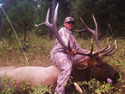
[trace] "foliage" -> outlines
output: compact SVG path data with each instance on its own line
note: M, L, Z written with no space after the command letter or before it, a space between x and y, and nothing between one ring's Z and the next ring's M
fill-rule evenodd
M100 21L101 19L100 23L101 27L106 24L103 23L110 24L113 29L113 32L115 36L123 34L124 36L125 34L125 33L121 32L125 30L124 25L125 27L124 23L125 21L124 16L125 18L125 11L124 13L125 9L125 5L124 7L125 1L123 0L118 1L116 0L109 0L111 1L107 0L105 0L101 1L103 0L98 0L96 3L97 7L98 5L99 16L100 14L99 19Z
M51 92L53 92L53 88L52 90L53 85L51 83L51 86L47 87L49 86L45 86L45 87L40 84L37 85L33 88L31 89L35 90L31 93L29 94L43 94L47 92L50 94L54 94Z
M71 7L72 5L71 10L71 15L73 15L77 22L76 26L78 29L82 29L83 27L83 25L79 24L82 22L79 19L80 16L85 22L85 23L89 25L89 27L93 28L94 29L93 25L94 27L93 21L91 15L94 14L98 24L99 28L99 32L101 32L101 34L106 35L111 35L112 33L113 31L113 33L115 37L115 38L119 36L123 36L125 35L124 31L125 31L124 25L125 21L125 9L124 11L125 7L124 8L125 1L123 0L118 0L120 1L116 0L74 0L76 1L72 2ZM113 29L111 32L110 28L111 27ZM110 26L109 28L109 23L110 25Z
M46 27L42 27L36 28L35 25L36 24L38 24L45 21L47 10L49 8L51 8L52 11L52 0L34 0L36 1L30 0L6 0L2 2L6 3L4 4L4 8L12 23L16 29L16 31L22 33L22 31L30 30L34 28L36 29L37 29L36 35L37 33L40 36L47 35L48 31ZM70 15L69 9L70 1L68 0L57 0L57 3L58 1L60 5L59 7L58 20L61 20L57 22L59 27L62 26L63 21L65 18L65 17ZM4 32L4 37L9 37L10 33L11 35L13 31L12 31L10 26L7 21L5 15L4 18L4 30L5 34Z
M50 94L52 94L53 90L52 87L53 87L52 83L50 86L43 86L40 84L35 85L37 86L31 86L32 83L29 83L22 79L21 81L21 85L19 85L15 82L17 81L11 80L11 78L8 79L6 75L6 72L1 80L2 88L4 90L0 91L0 94L11 94L15 93L15 94L19 93L24 94L43 94L47 92ZM12 87L9 83L11 82L9 82L10 80L14 87Z
M47 30L48 32L48 28L46 26L36 27L35 24L39 24L45 21L46 17L46 15L47 11L50 6L50 3L49 3L45 1L40 1L38 2L39 6L38 9L35 11L37 11L36 14L36 20L35 18L33 27L35 28L36 32L37 35L40 36L47 35L48 34Z
M93 91L97 94L107 93L110 94L114 91L112 90L116 87L111 86L111 84L105 83L101 84L100 82L95 80L96 79L93 79L88 82L87 83L85 82L82 83L84 84L85 83L87 85L88 85L89 92L93 92Z
M91 15L94 14L98 24L99 29L99 33L104 36L108 36L108 38L111 34L114 38L121 36L125 36L125 32L124 34L125 28L125 5L124 7L125 1L123 0L57 0L55 1L59 2L59 7L57 24L59 28L63 26L63 24L62 24L66 16L73 16L75 19L76 20L75 29L82 29L83 27L83 25L80 20L79 17L81 17L85 22L88 26L94 29L95 28L94 25ZM2 0L0 1L4 3L4 8L12 22L17 32L21 32L26 30L24 29L30 30L34 28L37 29L36 35L37 34L40 36L47 35L48 28L41 26L43 27L36 28L34 24L38 24L45 21L46 13L48 8L52 8L52 0L34 0L36 1L30 0ZM8 22L5 17L3 17L4 21L4 38L5 36L9 37L10 33L11 35L13 31L12 32L10 25L8 25Z
M65 17L70 16L71 16L70 13L70 6L69 8L70 4L71 1L73 1L71 0L70 1L69 3L69 1L67 0L56 0L59 4L58 16L58 20L57 23L59 26L60 28L63 24L63 20L64 22Z
M22 0L24 1L20 1L16 2L16 6L15 4L11 5L11 7L9 11L8 10L7 14L9 18L12 22L13 26L14 25L18 32L20 31L21 32L23 29L24 33L24 41L26 41L26 32L27 30L32 28L32 24L33 20L35 17L35 13L36 3L32 1L28 0ZM9 33L9 35L13 32L12 30L8 31L9 30L8 25L8 21L5 20L4 22L6 25L5 24L6 29ZM22 30L20 30L21 28Z
M0 94L11 94L15 92L15 89L12 87L8 85L9 81L7 78L6 74L6 72L1 80L0 78L1 82L0 84L2 85L3 83L4 86L4 88L1 92L0 90ZM2 86L1 87L2 89Z
M47 36L39 37L33 33L37 32L35 31L33 31L29 33L29 31L26 33L28 33L27 36L27 41L29 41L25 44L23 40L23 35L19 34L19 39L21 43L23 46L24 48L24 45L27 45L26 51L25 51L27 58L29 62L29 64L26 61L24 57L24 54L23 54L19 44L17 40L16 39L14 34L12 35L11 36L11 37L7 39L3 39L3 41L0 41L0 56L1 60L0 62L0 66L10 65L11 64L16 65L23 66L27 63L27 65L35 65L33 64L35 63L37 65L46 65L45 62L48 62L50 65L51 61L47 58L50 58L50 54L49 50L52 49L52 48L54 41L50 41ZM10 60L11 58L12 62ZM4 60L4 64L3 62ZM41 63L42 62L44 63Z

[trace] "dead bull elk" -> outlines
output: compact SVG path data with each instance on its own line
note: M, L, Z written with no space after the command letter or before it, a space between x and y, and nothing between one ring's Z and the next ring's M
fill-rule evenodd
M77 54L89 56L91 58L89 58L82 62L78 62L77 64L73 65L73 71L71 76L73 77L72 81L76 82L77 81L87 81L93 78L96 78L97 80L104 81L108 82L109 79L112 83L116 83L119 78L119 75L117 71L112 68L114 67L112 67L105 62L103 61L102 57L114 54L117 48L116 41L115 41L113 46L111 47L112 48L108 47L108 39L106 45L103 49L100 49L99 47L98 51L94 52L93 51L93 43L92 41L92 46L91 50L89 54L78 52L77 53ZM10 77L12 80L16 80L16 84L19 86L21 83L21 79L26 80L24 81L31 82L33 86L39 83L43 85L43 86L47 85L49 86L52 82L54 86L56 86L56 82L58 75L60 72L60 70L55 66L43 67L39 67L29 66L27 67L18 67L20 68L12 67L0 67L0 77L1 79L6 72L6 76ZM51 28L56 37L59 41L64 47L66 49L71 50L71 48L67 46L64 45L62 40L59 35L57 31L56 20L57 20L57 16L58 4L57 5L55 11L53 22L53 24L50 24L48 20L49 18L49 13L50 9L48 9L47 16L46 15L46 20L45 22L38 25L35 26L45 25L44 24ZM97 33L97 25L95 19L94 20L96 27L96 29L94 30L91 29L86 26L85 29L88 31L95 33ZM97 38L96 43L98 43L98 38L97 34L95 34L95 38ZM9 80L9 84L13 86L11 82ZM84 22L83 23L85 26ZM94 16L93 17L94 19Z

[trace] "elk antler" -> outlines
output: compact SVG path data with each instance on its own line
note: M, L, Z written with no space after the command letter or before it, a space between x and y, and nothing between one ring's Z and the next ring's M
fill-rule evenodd
M93 56L98 55L96 54L103 53L107 48L108 47L109 49L108 44L108 40L107 38L107 43L106 43L105 47L93 53L93 39L91 39L91 43L92 47L90 53L85 54L87 53L77 52L77 54L82 55L91 56L89 57Z
M95 55L101 53L105 51L103 50L107 50L108 51L104 53L103 56L108 55L114 54L116 50L115 49L112 53L111 51L114 49L114 45L112 49L111 47L111 50L108 49L110 48L106 49L108 45L108 39L107 42L106 46L102 49L100 49L98 41L98 35L96 34L98 34L97 30L98 32L97 24L95 19L93 15L93 17L95 25L96 29L95 27L95 30L93 30L87 27L87 26L81 18L80 18L83 23L85 26L85 30L86 30L92 33L94 36L96 40L97 48L98 46L98 51L94 53L92 53L93 51L93 40L92 43L92 47L90 53L77 52L77 54L89 56ZM58 33L57 28L56 22L57 20L57 13L59 4L58 3L55 9L54 17L53 22L51 25L49 22L49 17L50 7L48 10L46 17L46 21L42 23L37 25L35 23L36 26L40 26L45 25L49 27L49 29L50 27L52 31L60 43L64 48L65 49L70 51L73 49L70 48L70 44L68 41L68 46L66 46ZM113 44L115 45L117 44ZM117 47L116 48L117 50Z
M49 29L50 27L52 31L58 40L64 48L65 49L71 51L72 50L69 46L68 44L68 46L64 45L64 43L60 36L59 35L57 29L56 20L57 22L57 13L59 4L58 3L55 9L54 15L53 22L51 25L49 22L49 17L50 7L48 10L46 17L46 21L42 23L37 25L35 24L37 26L45 25L49 27Z
M45 25L49 27L49 29L50 27L52 31L58 40L64 48L65 49L71 51L73 50L71 49L69 41L71 39L68 39L68 46L65 46L63 41L57 31L57 27L56 23L57 19L57 13L59 4L58 3L55 9L54 17L53 22L51 25L49 22L49 17L50 7L48 10L46 17L46 21L42 23L37 25L35 23L35 26L40 26ZM83 53L77 52L77 54L85 55L90 56L91 55L93 50L93 46L92 45L92 49L90 53L89 54L87 53Z
M104 56L108 56L112 55L116 52L117 48L116 39L114 43L114 44L111 49L108 50L102 54L102 58ZM115 50L113 51L112 52L113 49ZM113 48L115 47L115 49Z
M87 31L88 31L93 34L96 42L97 48L99 51L100 49L100 47L98 41L98 36L97 38L98 34L98 28L97 23L95 19L94 15L92 15L95 25L95 30L93 30L86 25L82 19L81 17L80 19L84 25L86 27L84 29L80 30L76 30L77 32L81 32L86 30Z
M95 52L91 54L93 56L93 55L96 55L100 53L103 53L102 56L109 56L109 55L113 55L116 52L117 49L117 44L116 44L116 41L114 42L114 45L112 46L112 48L110 48L110 46L108 47L108 39L107 40L106 46L103 49L100 48L100 46L99 46L99 42L98 42L98 26L97 26L97 23L95 18L93 14L92 16L95 24L95 30L93 30L87 26L82 19L82 18L79 19L81 20L84 26L86 27L83 29L82 30L76 30L77 32L82 32L82 31L85 31L85 30L91 32L94 35L95 41L96 42L97 48L99 50L97 52ZM114 51L112 51L114 49ZM81 52L80 54L82 54ZM108 47L108 48L107 47ZM114 48L115 48L115 49ZM103 52L104 52L104 53Z
M50 27L52 31L58 40L64 48L65 49L71 51L73 50L70 48L70 45L69 40L71 39L68 39L68 46L65 46L63 41L57 31L57 27L56 23L57 19L57 13L59 4L58 3L55 9L54 17L53 22L51 25L49 22L49 17L50 7L48 10L46 17L46 21L42 23L37 25L36 24L34 25L38 27L39 26L45 25L49 27L49 29ZM92 45L92 49L90 53L89 54L87 53L83 53L77 52L77 54L85 55L90 56L91 55L93 50L93 46Z
M74 83L75 88L76 86L76 90L78 90L80 94L83 94L83 92L79 85L75 82Z

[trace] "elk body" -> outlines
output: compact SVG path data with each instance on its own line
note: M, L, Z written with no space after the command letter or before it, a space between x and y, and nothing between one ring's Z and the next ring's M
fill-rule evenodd
M52 84L53 82L53 86L56 86L56 83L57 77L60 72L60 71L56 66L42 67L29 66L25 67L0 67L0 78L2 79L5 74L9 82L8 83L9 85L13 87L16 84L17 88L18 87L22 84L22 80L26 82L31 83L31 87L32 86L39 84L42 84L44 86L48 85L48 86ZM13 83L13 80L17 81L16 82L16 83Z
M90 32L94 35L96 42L98 51L94 52L93 51L93 40L92 43L92 47L90 51L90 53L87 53L77 52L77 54L82 55L89 56L89 58L81 62L74 63L73 65L72 74L71 76L73 77L72 81L74 82L79 81L88 81L94 78L100 81L104 81L107 82L107 79L110 79L112 83L116 83L119 78L119 75L117 71L112 67L105 62L103 61L103 57L106 56L112 55L116 52L117 48L116 40L114 43L112 47L108 46L108 39L104 48L102 50L100 47L98 41L97 30L98 32L97 24L95 19L93 15L93 17L95 25L95 30L93 30L87 27L85 23L84 23L82 19L81 20L83 23L85 27L85 29L82 29ZM20 85L21 83L21 79L26 80L24 81L31 82L33 86L39 83L45 86L46 85L50 85L52 82L55 87L56 85L57 78L60 72L60 71L57 66L41 67L36 67L30 66L28 67L18 67L20 68L12 67L0 67L0 77L1 79L6 72L6 74L9 77L11 77L11 79L15 79L17 84ZM70 44L68 46L64 45L62 40L59 35L57 31L56 23L57 17L58 3L55 10L55 12L53 22L53 24L50 24L48 20L49 18L49 8L48 10L46 20L45 22L35 26L40 26L45 24L46 25L51 28L56 37L61 44L64 48L65 49L71 51ZM11 82L8 84L12 84Z
M8 77L9 83L7 83L11 86L15 86L13 85L16 84L18 88L22 83L22 79L23 80L29 83L34 86L34 85L41 84L44 86L48 85L49 87L52 83L54 88L56 85L57 78L60 72L60 71L57 66L41 67L28 66L26 67L0 67L0 76L1 80L4 74ZM71 80L74 82L78 81L82 82L83 81L88 81L94 78L100 81L105 81L106 83L108 78L110 78L112 81L112 83L116 83L119 78L119 75L117 71L115 70L109 65L105 62L99 57L95 57L95 58L92 59L92 58L87 59L83 62L79 62L79 64L75 65L73 65L72 75L71 75L73 79ZM12 80L16 80L16 83L12 83Z

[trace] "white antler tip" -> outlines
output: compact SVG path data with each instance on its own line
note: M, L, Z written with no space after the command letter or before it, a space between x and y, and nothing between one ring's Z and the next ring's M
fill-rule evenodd
M115 40L115 44L116 42L118 40Z
M107 48L110 48L111 47L109 43L109 47Z
M79 85L75 82L74 81L74 85L79 92L81 94L83 94L83 92Z
M35 26L38 26L36 23Z
M116 50L117 48L117 43L116 45Z

